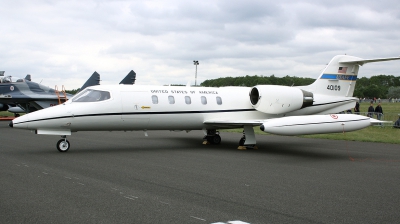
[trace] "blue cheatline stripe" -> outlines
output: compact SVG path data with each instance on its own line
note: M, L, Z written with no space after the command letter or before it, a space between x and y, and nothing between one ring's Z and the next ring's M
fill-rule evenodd
M338 74L337 74L323 74L321 77L321 79L329 79L342 80L351 81L355 81L357 80L357 76L355 75Z

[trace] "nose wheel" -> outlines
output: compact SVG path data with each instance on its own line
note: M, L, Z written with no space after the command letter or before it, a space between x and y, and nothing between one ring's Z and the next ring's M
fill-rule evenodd
M67 152L69 150L70 146L70 145L69 141L65 138L61 139L57 142L57 148L59 152Z

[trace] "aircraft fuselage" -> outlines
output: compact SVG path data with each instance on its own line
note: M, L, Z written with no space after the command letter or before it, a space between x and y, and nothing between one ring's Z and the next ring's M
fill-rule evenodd
M110 99L93 102L74 102L75 97L63 104L44 110L25 115L25 119L19 118L18 123L14 123L15 127L22 125L26 128L39 131L44 130L55 130L54 134L69 134L69 132L99 130L193 130L243 127L243 125L226 124L212 124L213 120L220 121L249 120L261 120L289 116L294 113L298 115L314 114L332 107L337 107L341 104L347 104L355 102L351 99L345 102L324 103L319 106L310 107L283 114L267 114L256 110L250 102L249 95L251 87L223 87L219 88L203 87L148 86L133 85L127 86L122 85L118 86L99 86L91 88L93 89L110 92ZM327 99L323 97L318 98L321 102Z

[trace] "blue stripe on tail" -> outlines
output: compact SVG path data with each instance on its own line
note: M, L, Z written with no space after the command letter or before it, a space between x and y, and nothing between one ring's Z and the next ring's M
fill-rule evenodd
M326 79L337 80L341 80L356 81L357 79L357 75L352 75L336 74L323 74L321 77L321 79Z

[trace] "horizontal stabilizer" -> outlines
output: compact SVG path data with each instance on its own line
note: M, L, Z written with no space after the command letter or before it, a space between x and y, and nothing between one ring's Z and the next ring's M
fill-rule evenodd
M355 64L362 65L367 63L376 62L387 61L396 60L400 60L400 57L392 57L388 58L384 58L370 59L354 60L347 60L339 61L340 63L347 64Z

